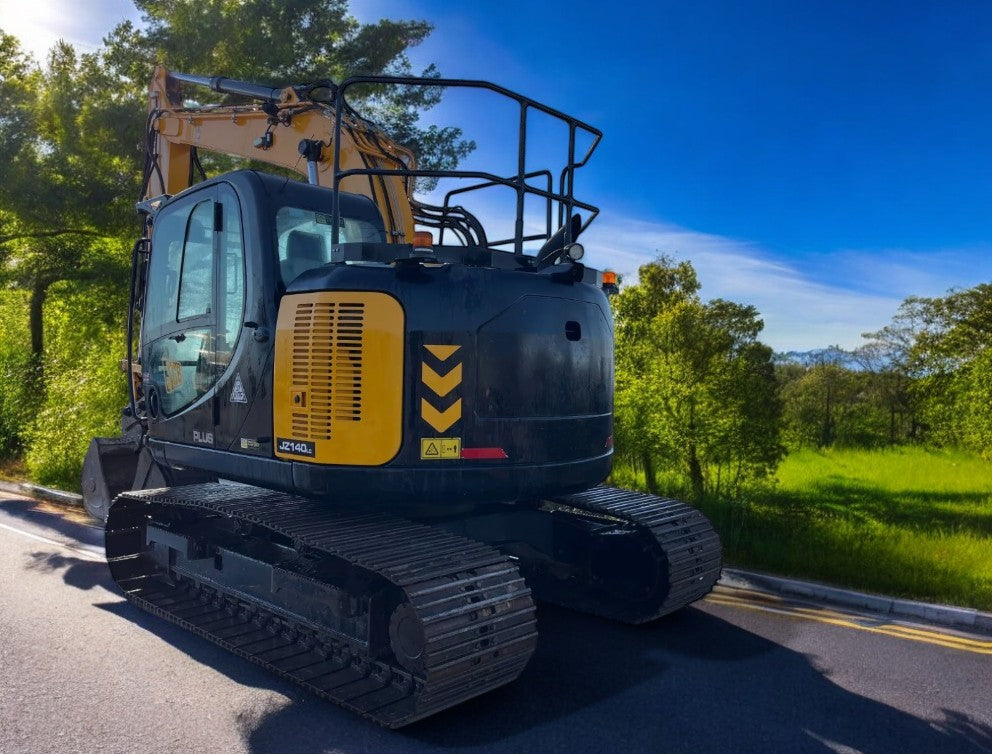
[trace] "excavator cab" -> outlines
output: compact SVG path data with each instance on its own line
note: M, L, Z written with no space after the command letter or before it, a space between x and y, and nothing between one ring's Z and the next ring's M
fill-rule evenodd
M391 509L506 502L589 488L608 474L612 446L612 338L609 307L593 273L573 262L549 266L494 249L437 246L428 251L386 241L383 219L369 198L342 192L336 197L341 219L335 244L331 213L333 189L240 170L203 182L160 204L153 217L147 279L140 319L141 406L147 426L145 445L157 465L178 471L187 469L336 502Z

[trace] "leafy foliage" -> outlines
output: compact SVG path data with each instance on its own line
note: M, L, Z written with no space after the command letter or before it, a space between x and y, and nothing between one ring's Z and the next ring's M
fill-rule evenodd
M138 155L122 146L139 132L140 119L132 129L121 124L134 120L120 101L105 92L107 82L95 53L78 57L72 47L60 41L51 52L45 69L40 69L23 54L11 36L0 37L0 69L3 73L2 99L10 101L17 117L0 119L0 143L10 146L8 179L0 183L0 206L4 207L0 227L0 285L28 292L31 359L26 375L38 392L43 391L44 331L43 311L50 287L65 280L126 281L126 255L114 254L115 245L107 240L135 230L129 205L137 187ZM122 118L122 106L129 117Z
M124 353L123 319L127 303L127 289L109 284L77 283L60 283L54 287L46 312L46 323L50 332L46 356L46 390L42 401L36 401L34 408L36 415L27 435L28 447L26 458L29 470L38 482L72 490L78 489L83 457L92 437L119 434L121 408L126 399L125 377L119 366Z
M784 409L783 437L788 447L794 449L806 447L876 447L905 441L914 426L907 395L908 381L889 365L879 363L866 351L848 352L835 347L805 355L804 361L780 360L777 369Z
M865 335L866 344L850 353L837 348L804 354L801 359L781 358L777 367L785 409L784 436L789 447L873 447L911 442L940 447L961 447L992 458L992 285L982 284L970 289L952 291L942 298L909 297L903 302L889 326Z
M643 466L649 489L657 489L658 468L677 469L688 481L691 494L698 500L705 494L737 493L745 482L769 477L783 454L778 431L780 413L770 349L757 339L763 325L754 308L720 300L703 303L698 297L699 283L690 263L675 263L664 257L639 269L639 283L624 288L615 299L617 355L616 440L619 454Z
M433 29L426 21L381 20L363 25L348 14L345 0L295 0L274 4L266 0L136 0L136 5L143 14L144 27L139 29L129 22L123 22L108 36L106 62L128 81L146 83L156 63L162 63L174 70L283 86L330 79L339 83L352 76L386 75L409 76L416 75L404 51L422 42ZM424 169L451 169L475 148L474 142L462 139L461 128L421 124L421 116L440 102L444 90L439 87L402 87L383 89L365 87L349 89L349 98L362 115L382 125L397 142L411 149ZM225 97L205 90L196 95L201 102L219 101ZM432 64L418 74L432 79L440 75Z
M941 445L958 445L974 450L992 461L992 319L992 284L982 284L973 288L950 292L946 297L906 299L899 313L905 318L912 317L920 323L908 353L908 369L914 378L913 392L930 440Z
M30 370L30 353L28 345L28 327L25 296L19 292L0 291L0 328L5 335L0 341L0 458L9 458L20 454L24 447L26 430L33 418L32 393L24 377Z

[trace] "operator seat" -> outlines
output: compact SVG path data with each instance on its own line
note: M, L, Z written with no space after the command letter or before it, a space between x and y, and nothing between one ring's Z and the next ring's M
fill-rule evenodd
M286 244L286 258L280 261L280 268L283 282L287 285L302 273L326 263L323 236L298 230L293 230L288 234Z

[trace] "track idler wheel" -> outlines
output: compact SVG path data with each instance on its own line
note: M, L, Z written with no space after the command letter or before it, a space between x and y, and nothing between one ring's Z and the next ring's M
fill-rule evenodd
M416 675L422 675L424 670L424 653L426 641L422 624L418 615L408 602L404 602L396 607L392 613L389 624L389 634L390 646L397 660L403 668Z

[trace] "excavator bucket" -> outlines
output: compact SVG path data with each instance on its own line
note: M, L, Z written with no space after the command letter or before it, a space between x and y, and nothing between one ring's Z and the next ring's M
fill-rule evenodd
M110 505L114 498L122 492L133 489L140 456L138 446L132 438L124 437L107 438L99 437L92 440L84 460L82 475L82 486L84 506L93 517L101 521L106 521Z
M83 500L86 510L96 519L106 523L110 507L116 497L124 492L165 487L178 484L194 484L218 481L216 475L194 469L162 469L154 460L149 450L140 441L140 435L132 432L123 436L111 438L96 438L92 440L84 460L82 475Z

